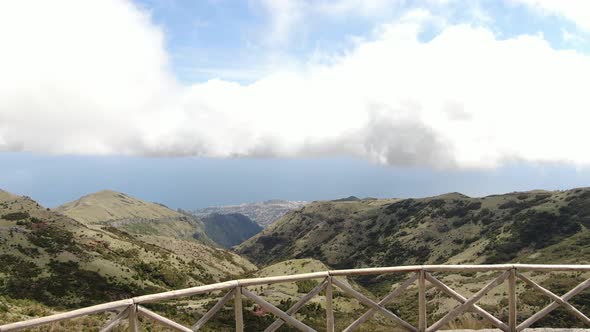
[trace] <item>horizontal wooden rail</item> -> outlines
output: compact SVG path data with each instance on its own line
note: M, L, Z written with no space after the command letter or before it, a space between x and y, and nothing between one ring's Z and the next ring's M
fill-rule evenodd
M0 331L4 332L7 331L14 331L57 322L72 319L77 317L100 313L117 310L118 309L123 309L133 304L133 299L128 299L126 300L116 301L83 308L67 312L55 314L50 316L42 317L13 323L0 326Z
M88 315L109 312L117 313L100 331L109 331L123 321L128 320L130 330L139 330L137 316L143 316L164 325L180 331L197 331L233 298L237 331L244 331L242 315L242 297L249 298L278 318L266 331L274 331L285 323L305 331L313 331L310 327L297 320L293 315L311 299L325 289L326 293L326 329L333 331L334 323L332 308L332 285L336 286L347 295L352 297L369 307L368 311L343 331L353 331L376 313L384 315L402 327L410 331L433 332L443 327L464 311L475 312L502 330L514 332L519 331L531 325L559 306L563 306L586 324L590 325L590 319L567 301L590 286L590 279L585 281L561 297L547 290L521 274L523 272L537 271L541 272L590 271L590 265L497 264L499 265L421 265L335 270L292 275L242 279L135 297L129 299L111 302L39 318L1 325L0 332L15 331L58 322ZM226 293L212 309L189 329L138 304L183 298L220 291ZM323 279L319 286L302 298L291 308L284 312L252 292L247 287L300 281L314 279ZM336 278L365 275L390 274L395 273L413 273L412 277L405 282L395 291L380 301L370 299ZM499 276L468 299L432 276L432 272L502 272ZM553 302L518 325L516 321L516 279L549 297ZM384 307L401 294L403 290L415 283L419 285L419 326L414 327ZM432 326L426 326L425 286L426 282L439 289L461 303ZM487 292L507 280L509 291L509 322L505 323L491 315L476 304Z

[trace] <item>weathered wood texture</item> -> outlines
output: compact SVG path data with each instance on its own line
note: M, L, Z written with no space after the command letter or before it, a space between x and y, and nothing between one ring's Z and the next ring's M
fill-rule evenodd
M138 314L145 317L153 320L161 325L171 328L177 331L184 332L193 332L192 330L167 318L153 312L141 306L137 306Z
M104 326L100 331L101 332L108 332L110 331L119 324L127 317L129 312L128 309L124 309L118 314L114 317L108 322Z
M216 303L206 314L201 317L198 322L194 324L191 328L193 331L197 331L209 320L234 296L235 292L235 290L231 290Z
M432 284L454 299L464 304L467 300L465 297L453 290L449 287L428 273L426 275L426 279ZM504 323L477 305L475 303L472 307L472 310L488 320L495 326L500 329L504 331L509 331L509 327Z
M242 290L244 296L245 296L256 303L269 312L277 316L290 325L302 331L307 332L317 332L305 324L301 322L289 315L270 303L264 300L257 295L253 293L246 289Z
M137 305L133 304L134 305L129 306L129 312L128 316L129 326L129 331L132 332L139 332L140 329L139 324L140 324L138 319L137 310Z
M328 283L326 287L326 331L329 332L334 332L335 328L335 325L333 309L333 293L332 278L331 276L327 278L328 282Z
M506 271L483 288L462 304L454 309L448 313L442 318L427 329L428 332L432 332L439 329L448 323L453 319L459 315L467 310L472 308L475 303L491 290L499 285L509 276L510 272Z
M321 283L313 289L307 294L298 301L290 308L285 312L289 315L293 315L300 309L310 300L318 294L328 286L329 282L328 280L323 280L325 281ZM284 320L278 319L271 324L268 328L263 331L265 332L273 332L280 328L284 324ZM327 300L327 307L329 302L331 307L331 301Z
M590 287L590 279L583 282L562 296L557 295L524 276L522 272L536 271L540 272L569 271L590 272L590 265L500 264L502 265L421 265L340 270L272 277L243 279L135 297L130 299L111 302L39 318L7 324L0 326L0 332L16 331L72 319L83 316L114 311L120 312L102 326L101 332L107 332L128 319L130 331L140 331L138 315L151 319L170 328L180 331L197 331L234 297L235 329L240 332L245 330L243 319L242 294L279 318L264 331L273 332L286 323L303 331L315 331L311 328L293 317L304 305L325 289L326 327L328 332L333 332L335 327L332 299L333 286L340 288L343 292L369 307L368 311L342 331L351 332L378 313L392 320L407 330L433 332L440 329L464 312L470 310L481 316L503 331L519 332L533 324L561 305L583 322L590 326L590 318L569 303L569 299ZM188 328L138 305L137 304L182 298L224 290L228 291L192 328ZM252 286L292 282L313 279L324 279L320 284L303 297L288 310L284 312L250 291L245 287ZM354 289L336 277L395 273L412 273L413 276L400 285L397 289L377 303ZM504 272L470 298L466 298L433 276L432 272L489 272L491 271ZM521 323L517 323L517 278L537 291L550 298L553 302ZM418 327L413 326L384 307L417 281L418 291ZM426 298L427 282L458 301L459 305L429 327L427 325ZM476 304L485 294L508 279L508 322L503 322L484 310Z
M243 332L244 330L243 316L242 299L242 288L240 287L236 287L234 291L234 305L235 327L235 331L238 332Z
M333 278L332 283L337 286L347 294L353 297L362 303L376 310L380 313L394 321L406 329L413 332L417 332L416 328L399 317L389 310L370 299L346 284L342 282L335 278Z
M516 286L516 270L512 267L508 280L508 289L509 311L509 315L508 324L510 332L516 332L517 324L517 309Z
M417 280L419 276L415 275L407 280L400 286L394 291L381 300L378 304L381 306L385 306L399 296L403 291ZM345 329L344 328L343 332L351 332L357 329L361 324L365 322L378 312L378 310L371 308L364 314Z
M425 332L427 327L426 298L425 291L426 293L426 286L425 271L421 269L418 273L418 277L419 299L418 298L419 304L418 308L419 312L418 325L418 330L421 332Z

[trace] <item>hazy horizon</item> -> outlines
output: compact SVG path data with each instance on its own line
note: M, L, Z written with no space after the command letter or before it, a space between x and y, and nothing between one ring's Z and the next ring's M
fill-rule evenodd
M590 170L578 169L564 165L537 165L523 164L491 170L457 171L433 170L425 168L406 168L375 165L365 161L344 158L304 159L247 159L172 158L57 156L17 153L0 153L0 188L17 194L30 196L47 207L55 207L90 193L105 189L120 191L144 200L162 203L172 208L192 209L213 206L246 203L274 199L297 200L330 200L349 196L385 198L427 197L450 192L460 192L473 197L517 191L526 191L535 189L558 190L590 186Z

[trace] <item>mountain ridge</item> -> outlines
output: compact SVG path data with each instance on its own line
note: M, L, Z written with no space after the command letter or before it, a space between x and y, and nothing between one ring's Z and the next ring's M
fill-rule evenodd
M576 188L565 191L540 191L520 192L474 198L455 193L425 198L388 200L330 201L313 202L301 209L289 213L259 234L239 245L235 250L262 265L286 259L310 257L339 268L431 263L491 263L511 260L526 254L529 248L542 249L543 243L552 244L580 232L586 234L586 225L590 225L590 208L581 208L590 205L590 188ZM547 235L536 233L539 225L554 231ZM396 253L391 252L391 248L396 248ZM458 255L467 250L468 254Z
M131 218L139 218L150 219L182 217L181 214L161 204L144 201L123 193L111 190L103 190L85 195L73 201L65 203L53 209L56 211L62 213L82 222L90 223L105 222L115 220Z
M53 210L92 227L108 225L124 230L133 234L166 236L188 240L197 240L209 245L215 244L206 234L203 222L197 218L171 209L162 204L144 201L121 192L110 190L103 190L85 195L78 199L64 204Z

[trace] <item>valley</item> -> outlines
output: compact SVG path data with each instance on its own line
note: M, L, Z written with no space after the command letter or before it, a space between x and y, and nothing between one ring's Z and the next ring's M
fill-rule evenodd
M239 278L275 276L339 269L428 264L564 263L588 264L590 258L590 188L580 188L564 191L533 191L473 198L457 193L417 199L345 199L313 202L291 211L264 229L242 214L212 214L201 217L112 191L95 193L52 210L43 207L30 198L0 191L0 300L0 321L8 322L132 296L200 285ZM151 305L150 309L190 326L215 303L208 295L188 299ZM313 282L298 282L257 287L250 289L284 310L317 285ZM370 298L381 298L406 280L403 275L391 274L345 278L343 282ZM493 272L458 273L439 273L436 277L467 297L494 277ZM532 274L530 278L559 294L564 293L589 274L563 272L546 275ZM367 309L357 301L338 292L334 298L335 316L343 328ZM417 288L411 285L403 295L388 305L389 309L411 322L416 322ZM322 291L296 315L320 330L324 323L325 309ZM501 286L481 299L481 306L501 318L506 318L505 287ZM457 303L431 287L427 292L430 314L439 318ZM256 305L246 300L244 318L253 331L274 321L272 314L260 312ZM519 284L523 316L548 303L546 298ZM233 330L233 312L229 303L208 326L211 331ZM557 326L581 326L563 310L557 310L538 324ZM361 331L383 331L392 329L392 323L381 317L362 324ZM469 312L454 320L452 326L490 327ZM571 301L579 308L590 308L590 294L583 292ZM100 319L88 319L69 324L100 325Z
M262 231L263 228L246 216L238 213L226 214L219 214L215 213L200 218L204 224L204 228L206 235L216 243L226 248L230 248L241 243Z

